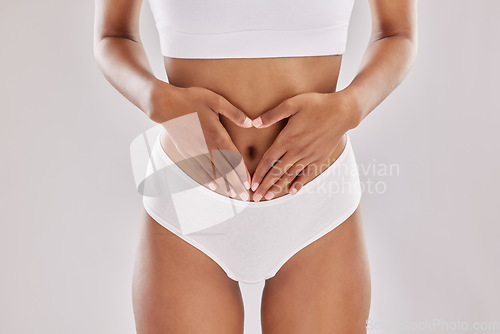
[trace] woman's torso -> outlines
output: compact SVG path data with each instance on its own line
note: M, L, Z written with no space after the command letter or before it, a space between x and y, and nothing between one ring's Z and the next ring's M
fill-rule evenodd
M341 64L342 55L326 56L230 59L182 59L165 57L164 61L169 83L179 87L190 87L194 86L207 88L221 95L253 119L274 107L284 100L300 93L311 92L329 93L335 92ZM286 124L286 119L266 128L260 129L239 127L221 115L221 122L226 129L243 158L249 172L252 176L263 155L270 146ZM346 138L342 137L342 141L333 152L329 160L315 174L310 176L307 181L311 180L334 162L344 147ZM162 136L162 145L169 155L174 148L167 136ZM275 198L282 196L287 192L284 188Z

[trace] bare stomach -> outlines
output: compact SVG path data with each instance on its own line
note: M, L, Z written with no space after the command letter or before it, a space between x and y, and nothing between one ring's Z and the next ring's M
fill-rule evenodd
M298 94L308 92L317 92L326 93L335 92L341 64L342 55L322 56L271 58L221 59L194 59L164 58L165 67L170 84L180 87L190 87L194 86L207 88L221 95L253 119L279 104L284 100ZM261 129L239 127L222 115L220 119L243 158L251 177L263 155L273 142L286 124L286 120L281 121L267 128ZM340 143L327 162L315 175L311 175L307 181L311 180L334 162L344 148L344 143ZM175 153L167 151L173 148L167 136L162 136L162 145L169 155ZM286 188L274 198L282 196L286 193Z

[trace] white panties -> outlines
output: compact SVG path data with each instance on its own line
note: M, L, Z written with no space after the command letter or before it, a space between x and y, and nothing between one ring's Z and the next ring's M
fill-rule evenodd
M349 137L346 133L346 146L337 160L324 171L307 184L295 195L288 194L268 201L250 202L230 198L215 192L199 184L175 164L163 150L158 136L151 151L147 174L150 176L143 192L143 204L149 215L161 225L204 253L219 265L231 279L245 283L259 283L274 276L287 260L302 249L344 222L357 208L361 198L361 190L358 170Z

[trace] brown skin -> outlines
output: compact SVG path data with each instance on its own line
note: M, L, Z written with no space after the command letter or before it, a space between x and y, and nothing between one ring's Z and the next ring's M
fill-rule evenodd
M278 272L274 277L266 281L262 297L261 317L263 334L297 334L312 333L325 334L364 333L369 312L371 295L369 263L365 245L361 215L359 209L335 229L295 254ZM145 213L135 260L133 280L133 302L137 334L184 334L188 333L219 334L243 334L244 312L242 298L238 283L229 278L223 270L207 256L163 227Z
M335 92L342 56L268 58L260 59L164 59L170 84L160 81L153 75L140 40L138 24L142 0L96 0L95 54L99 67L111 84L155 122L162 123L194 111L198 114L203 130L204 139L210 149L228 149L242 153L244 166L236 171L240 181L228 181L242 200L249 193L254 201L271 191L276 199L289 191L287 184L299 188L318 175L336 159L345 145L344 133L355 127L399 85L411 67L417 52L416 0L369 0L372 11L372 35L359 72L347 88L339 92ZM266 281L262 302L262 334L337 333L364 333L370 305L370 275L359 209L341 225L299 252L288 261L273 278ZM145 214L144 225L135 265L133 288L134 310L138 334L170 333L243 333L243 309L238 283L228 278L220 267L204 254L171 233ZM168 155L185 154L177 151L165 135L162 144ZM244 185L245 181L260 184L254 193ZM249 127L247 117L257 125L259 115L263 124L261 128ZM229 195L229 191L218 184L216 191ZM196 180L196 173L186 172ZM275 167L271 169L272 163L280 158Z
M203 87L222 96L252 119L257 117L291 96L309 96L304 94L310 92L326 99L335 96L330 93L335 92L342 56L323 56L321 57L298 57L263 59L227 59L222 61L218 59L179 59L167 58L165 62L170 84L176 87ZM260 129L253 127L245 128L229 119L224 115L220 115L220 121L227 132L227 136L242 155L249 174L253 174L264 154L273 143L277 144L277 136L286 124L286 120L282 120L270 126ZM345 139L335 138L335 143L341 143L337 148L327 155L315 174L309 176L308 182L333 163L341 152L345 144ZM182 103L189 104L189 98L182 94L180 98L172 97L161 106L168 106L163 110L181 110L188 114L194 110L187 106L177 107ZM336 122L345 126L339 127L321 120L318 112L315 116L309 118L302 112L306 119L305 125L309 120L319 121L329 126L329 131L339 136L347 131L346 123ZM169 137L163 136L163 147L172 158L180 154L169 141ZM290 143L298 150L308 151L304 145L310 145L309 141L305 141L306 136L300 136ZM284 185L276 197L286 194L287 190ZM170 86L164 85L164 96L168 96ZM185 171L196 180L195 172ZM203 125L204 115L200 115ZM245 189L240 187L238 194ZM218 192L223 193L222 186ZM311 108L316 107L310 102ZM310 124L312 128L318 125ZM331 131L337 128L341 131ZM350 110L348 107L341 110Z

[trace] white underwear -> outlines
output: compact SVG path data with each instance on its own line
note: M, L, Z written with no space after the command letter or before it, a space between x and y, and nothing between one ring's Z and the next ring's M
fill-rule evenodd
M349 137L346 133L346 146L337 160L324 171L307 184L295 195L288 194L268 201L252 202L230 198L215 192L199 184L175 164L163 150L158 136L151 151L147 175L152 176L143 195L143 204L149 215L161 225L204 253L219 265L231 279L245 283L258 283L273 277L289 258L302 249L344 222L357 208L361 198L361 191L358 170Z

